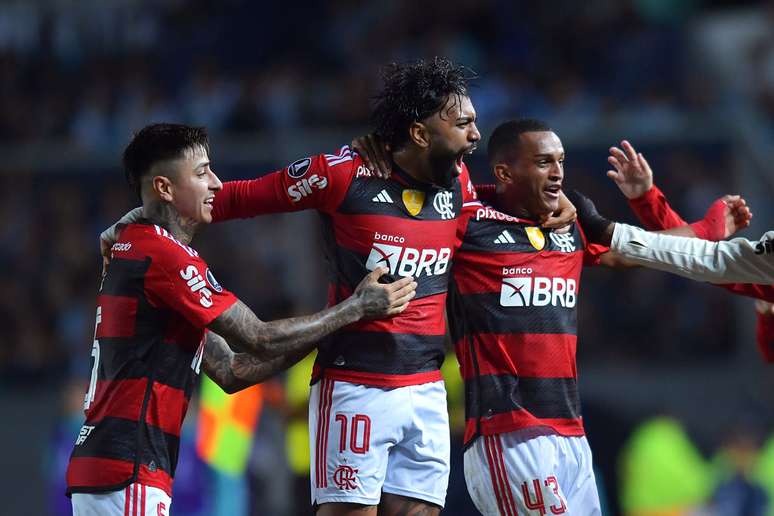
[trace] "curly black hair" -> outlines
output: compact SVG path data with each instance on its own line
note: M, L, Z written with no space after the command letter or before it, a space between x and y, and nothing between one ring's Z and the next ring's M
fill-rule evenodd
M127 181L140 198L141 178L148 173L156 163L180 158L188 150L203 147L209 154L209 143L206 128L202 127L193 127L181 124L159 123L146 126L135 134L123 153L123 163Z
M371 118L377 134L394 149L398 149L409 140L408 129L412 123L420 121L441 111L450 100L458 101L460 97L468 96L468 81L477 77L469 68L455 64L446 58L435 57L429 61L419 60L409 63L391 63L382 70L383 88L375 97Z

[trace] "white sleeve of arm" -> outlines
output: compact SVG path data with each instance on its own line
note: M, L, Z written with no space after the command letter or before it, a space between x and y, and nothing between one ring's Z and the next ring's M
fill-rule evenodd
M649 232L633 226L616 223L610 248L640 265L680 275L690 279L715 283L739 283L774 284L774 231L767 232L759 241L751 241L740 237L728 241L712 242L696 238L689 238Z
M117 239L118 226L123 226L137 222L142 217L143 209L142 207L137 207L128 212L118 221L100 234L100 240L111 243L115 243Z

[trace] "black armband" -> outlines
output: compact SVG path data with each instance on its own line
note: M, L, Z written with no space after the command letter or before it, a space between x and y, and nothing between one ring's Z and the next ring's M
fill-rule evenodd
M578 219L584 231L589 242L594 243L603 243L603 236L608 228L613 222L601 215L597 210L593 202L587 197L576 190L570 190L565 192L566 197L575 205L577 211Z

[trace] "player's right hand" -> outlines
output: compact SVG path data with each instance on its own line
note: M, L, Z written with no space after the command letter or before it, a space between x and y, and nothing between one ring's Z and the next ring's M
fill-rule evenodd
M391 171L390 145L385 144L374 132L367 135L356 137L351 141L351 146L362 158L365 166L375 175L380 178L386 179L390 177Z
M374 319L394 316L405 310L411 300L416 294L417 283L410 277L404 277L393 282L385 284L379 282L379 278L389 271L384 267L379 267L364 277L353 293L354 300L359 303L362 310L364 319Z
M607 160L615 169L607 171L607 176L613 180L625 196L629 199L639 198L653 187L653 172L642 153L637 153L628 140L622 140L621 148L613 147L609 148L610 155Z

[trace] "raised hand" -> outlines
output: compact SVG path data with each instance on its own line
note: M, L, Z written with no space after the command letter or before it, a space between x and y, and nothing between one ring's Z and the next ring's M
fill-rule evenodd
M607 171L607 176L613 180L625 196L629 199L633 199L643 196L653 185L653 173L647 161L641 153L637 153L633 147L627 140L623 140L620 148L614 146L609 149L610 155L607 160L615 169Z
M375 319L394 316L405 310L409 302L416 294L417 283L410 277L405 277L391 283L379 283L378 279L389 271L386 267L379 267L367 275L355 289L353 296L361 305L364 319Z
M375 175L380 178L389 178L391 174L391 168L390 147L386 144L374 133L357 137L352 140L351 146L362 158L366 167Z

